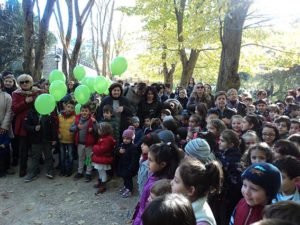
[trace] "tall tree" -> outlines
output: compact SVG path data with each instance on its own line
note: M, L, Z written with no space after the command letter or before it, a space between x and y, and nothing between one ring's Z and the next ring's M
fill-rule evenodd
M230 88L234 88L239 89L240 85L240 79L238 73L241 46L242 38L244 23L246 19L248 10L251 4L251 0L230 0L229 3L228 10L225 16L224 22L220 19L220 37L222 48L220 63L217 85L217 91L226 90Z
M88 0L88 1L82 11L80 12L78 0L72 1L74 0L66 0L68 8L68 30L66 36L64 36L63 24L63 20L61 18L61 13L59 5L56 8L57 12L55 12L55 16L57 24L60 30L60 39L63 45L65 58L67 59L66 62L68 62L68 71L67 75L69 80L74 80L73 71L77 63L79 57L80 49L82 44L83 34L84 28L92 8L94 4L95 0ZM69 51L69 45L71 38L72 30L71 25L72 27L74 17L72 16L74 11L75 17L77 34L74 46L70 55ZM62 68L67 70L67 64Z
M23 48L24 44L23 31L23 25L22 27L23 18L22 7L18 0L7 0L5 4L0 6L0 47L1 51L0 58L0 71L7 69L11 63L23 56Z

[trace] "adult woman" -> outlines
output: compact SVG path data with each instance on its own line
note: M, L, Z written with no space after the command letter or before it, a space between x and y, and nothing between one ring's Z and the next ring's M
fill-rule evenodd
M213 102L211 100L210 96L206 94L204 85L201 83L197 83L197 85L195 85L192 93L189 98L189 100L187 104L187 109L191 111L195 111L195 107L197 103L201 102L206 104L208 109L212 107Z
M151 118L155 118L159 117L161 109L162 109L162 105L160 101L158 99L157 93L155 88L150 86L151 87L147 87L145 93L144 98L140 103L138 107L138 111L137 114L140 119L140 121L144 122L145 115L146 116L150 116Z
M3 143L6 142L3 140L9 140L9 136L11 139L12 135L12 131L11 124L12 117L11 108L12 100L10 95L2 90L3 86L3 81L0 77L0 131L1 145L0 151L3 151L0 154L1 161L0 162L0 176L5 174L7 173L10 166L10 157L8 144Z
M193 91L194 90L195 82L194 78L192 76L189 81L189 83L187 87L187 96L189 97Z
M27 74L21 74L17 79L18 85L21 87L12 93L12 110L15 116L14 134L18 137L19 143L20 162L19 175L21 177L25 176L27 167L28 150L30 145L30 142L27 137L27 133L24 127L24 121L29 111L33 106L35 99L41 92L41 90L33 86L33 80L31 76Z
M111 105L113 108L113 114L118 122L120 130L120 132L122 132L128 127L129 123L128 124L129 119L132 115L132 110L131 112L130 104L127 98L123 96L123 92L122 85L118 83L113 83L109 88L109 95L103 98L103 99L99 107L97 108L96 113L96 117L97 121L102 121L103 119L103 107L106 105Z
M3 83L2 91L5 91L7 93L11 96L13 91L14 91L18 88L16 83L17 83L13 74L11 73L13 72L6 71L5 73L4 71L2 75Z
M8 71L4 71L2 74L3 82L3 87L1 87L3 91L7 93L11 96L12 96L12 93L18 88L17 86L17 82L12 72ZM19 153L17 138L15 137L11 140L12 152L12 166L17 166L18 163ZM16 119L12 118L12 126L13 128L15 124L15 120Z

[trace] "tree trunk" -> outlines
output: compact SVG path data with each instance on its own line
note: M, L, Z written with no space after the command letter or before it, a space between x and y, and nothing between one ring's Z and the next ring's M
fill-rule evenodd
M222 47L221 58L218 77L217 86L217 91L226 90L230 88L234 88L238 90L240 86L240 79L238 73L239 62L241 45L243 29L244 24L247 14L249 7L251 3L249 0L231 0L229 9L228 13L226 13L224 21L224 27L221 26L220 30L221 34L220 33Z
M171 68L169 71L166 60L167 59L167 55L166 51L167 47L164 43L163 46L163 50L162 57L163 67L164 83L166 84L170 84L172 90L174 83L173 81L175 69L176 68L176 64L174 63L171 64Z
M191 49L190 57L188 59L184 45L183 29L183 25L184 13L186 4L186 0L180 0L179 5L179 7L176 0L174 0L175 16L176 16L177 26L178 51L179 51L180 58L182 65L182 71L180 84L182 87L186 87L189 83L189 79L191 78L197 61L200 51L196 49Z
M33 18L33 13L34 1L30 0L23 0L22 5L24 16L24 54L23 69L24 73L31 74L33 74L33 37L34 33Z
M65 47L63 52L62 61L62 70L66 76L70 79L69 77L68 68L68 51L71 39L73 23L73 0L66 0L66 2L68 9L68 25L67 32L65 38Z
M38 44L36 48L35 61L35 68L33 76L33 79L36 81L40 80L41 78L43 68L43 64L45 53L45 49L47 38L47 34L49 26L49 22L52 14L55 1L56 0L48 0L46 5L42 19L39 25L39 29Z

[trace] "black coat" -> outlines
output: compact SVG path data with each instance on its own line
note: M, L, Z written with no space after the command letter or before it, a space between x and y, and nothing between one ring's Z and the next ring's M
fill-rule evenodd
M39 144L43 142L48 142L57 141L58 122L56 117L53 113L49 115L39 115L37 111L35 109L31 109L25 118L24 125L25 130L28 132L27 135L32 144ZM35 128L37 125L41 125L40 131L36 131Z
M126 149L125 150L125 153L121 154L120 155L119 150L120 148L116 149L116 154L118 158L117 172L117 176L124 177L132 177L136 175L139 167L139 155L138 151L137 146L132 143L126 145L122 143L121 148Z
M129 118L133 116L132 111L131 107L130 109L130 104L127 98L123 96L122 96L116 100L119 100L119 105L124 107L122 114L121 112L120 132L121 132L126 129L127 129L130 123L129 122ZM102 121L103 119L103 108L105 105L109 105L113 106L113 101L114 99L110 96L106 96L101 102L100 106L97 108L96 113L96 120L98 121Z

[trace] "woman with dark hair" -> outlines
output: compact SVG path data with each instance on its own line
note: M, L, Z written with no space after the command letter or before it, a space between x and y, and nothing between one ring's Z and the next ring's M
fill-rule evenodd
M139 117L140 121L144 121L145 116L150 116L150 118L155 118L160 117L160 113L162 108L162 103L159 101L156 90L154 87L150 86L148 87L147 87L145 92L144 99L139 103L137 115Z
M203 84L201 83L197 83L194 87L193 91L189 98L187 105L187 109L192 112L196 111L195 110L196 104L202 102L200 103L205 103L208 109L209 109L212 107L213 103L211 100L211 97L205 92L205 88Z
M187 87L187 96L189 97L193 91L194 90L195 82L194 78L192 76L189 81L189 83Z
M98 122L103 120L103 107L106 105L111 105L113 109L113 114L115 117L119 125L120 135L129 125L129 118L133 116L132 113L129 102L127 98L123 96L123 89L121 84L117 83L113 83L109 88L109 95L103 98L103 99L99 107L97 108L96 113L96 119Z

